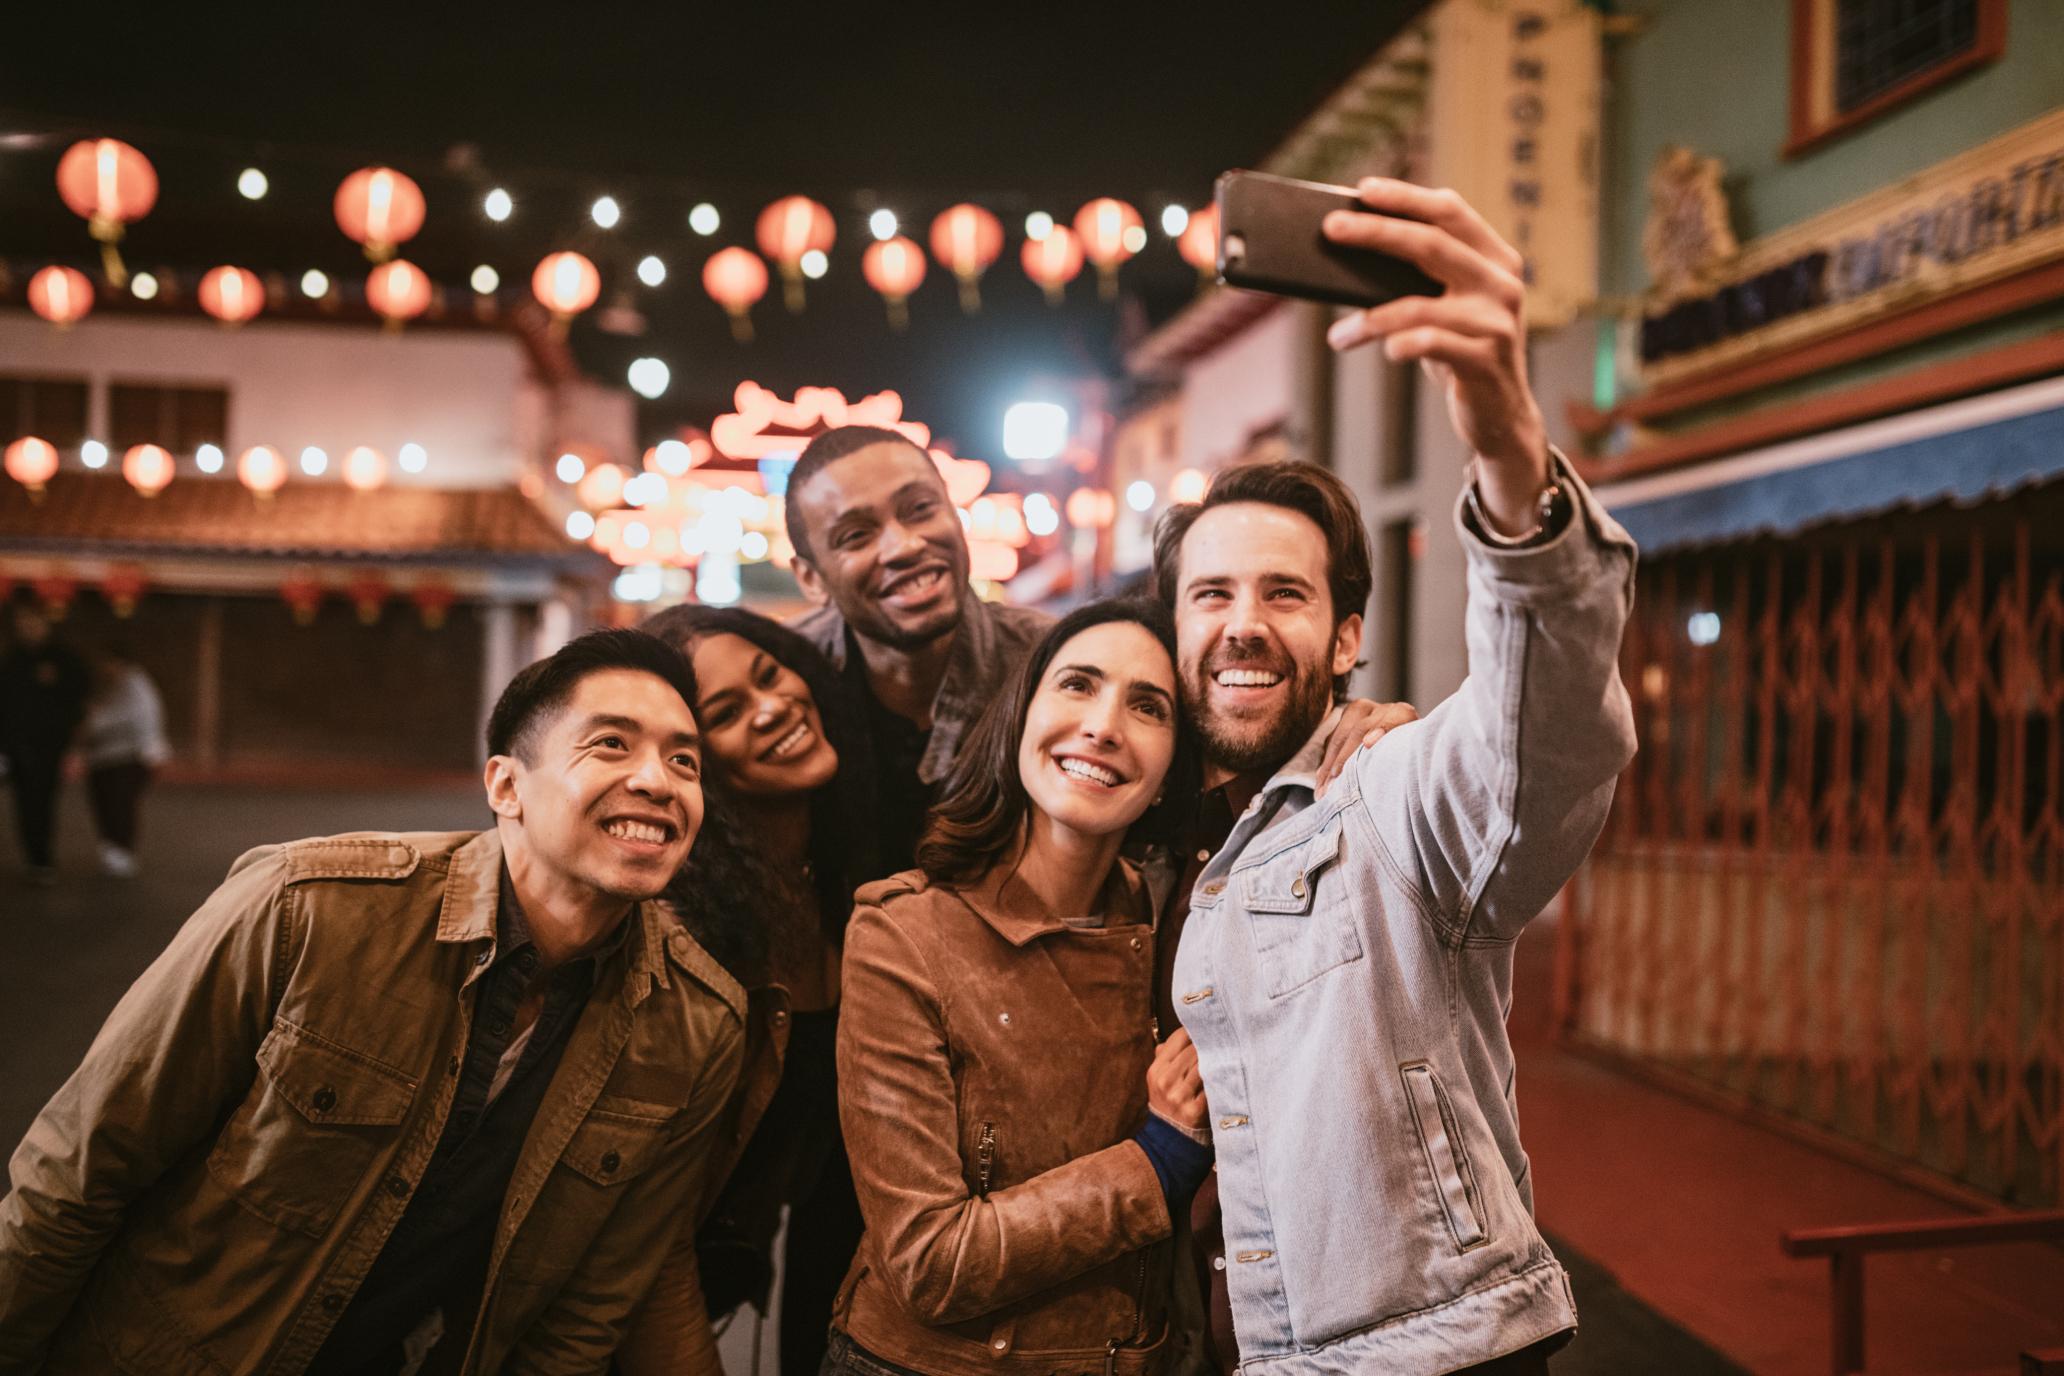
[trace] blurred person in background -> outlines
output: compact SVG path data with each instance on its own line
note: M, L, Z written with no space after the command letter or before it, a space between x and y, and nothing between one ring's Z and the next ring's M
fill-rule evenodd
M25 604L13 609L12 642L0 660L0 750L13 796L16 825L31 883L44 887L55 881L54 853L56 806L63 762L85 710L90 680L84 660L56 637L45 614Z
M683 925L746 987L748 999L746 1069L727 1119L725 1166L712 1178L713 1196L699 1202L618 1360L634 1376L718 1371L711 1323L749 1301L763 1317L771 1307L777 1231L789 1210L780 1266L779 1369L788 1376L809 1376L821 1363L836 1290L860 1238L861 1222L839 1126L834 1054L843 934L857 885L880 876L873 840L873 779L860 707L828 661L795 631L748 611L685 604L659 613L643 626L688 654L695 669L705 762L706 822L702 841L664 895Z
M135 874L141 798L170 753L164 730L162 699L148 675L132 658L126 645L117 641L91 656L92 689L79 735L79 746L86 762L88 792L99 837L99 863L104 872L121 878Z

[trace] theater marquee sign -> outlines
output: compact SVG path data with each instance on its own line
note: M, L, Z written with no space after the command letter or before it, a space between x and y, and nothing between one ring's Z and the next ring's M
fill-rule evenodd
M1641 320L1639 348L1643 377L1650 387L1727 368L1814 341L1871 318L1895 314L2064 257L2064 110L2060 110L1877 192L1747 244L1721 261L1682 266L1651 292ZM1650 216L1665 213L1671 198L1657 197Z

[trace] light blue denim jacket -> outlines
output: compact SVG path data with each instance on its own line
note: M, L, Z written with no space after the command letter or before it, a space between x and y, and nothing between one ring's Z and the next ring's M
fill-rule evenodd
M1244 1373L1445 1373L1515 1351L1576 1325L1567 1278L1535 1227L1527 1158L1520 1144L1508 1030L1514 939L1580 864L1602 826L1616 778L1634 754L1634 721L1616 664L1636 564L1634 544L1565 467L1558 475L1576 503L1568 528L1544 546L1512 552L1487 545L1456 512L1469 553L1468 679L1448 701L1357 754L1323 799L1313 799L1314 771L1335 717L1266 786L1197 881L1174 972L1178 1009L1198 1048L1216 1145L1229 1291Z

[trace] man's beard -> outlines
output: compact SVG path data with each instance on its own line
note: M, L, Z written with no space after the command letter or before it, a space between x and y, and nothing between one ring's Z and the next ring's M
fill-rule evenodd
M1286 660L1280 662L1215 655L1192 670L1188 698L1208 762L1239 775L1282 766L1309 740L1333 705L1332 679L1309 666ZM1215 673L1228 668L1264 669L1284 674L1287 697L1280 710L1266 719L1221 716L1211 704Z
M870 600L853 609L858 615L847 613L845 619L854 631L871 641L907 653L922 649L958 629L962 618L961 602L956 598L927 620L914 626L901 625Z

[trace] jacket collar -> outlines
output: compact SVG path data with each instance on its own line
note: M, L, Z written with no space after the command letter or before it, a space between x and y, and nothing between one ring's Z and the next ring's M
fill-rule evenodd
M468 971L468 984L491 964L504 855L498 831L488 828L453 852L450 860L435 940L458 944L488 941L487 958L479 961ZM604 955L604 963L616 958L617 952L629 950L632 976L626 983L627 998L635 1006L653 987L670 988L665 958L664 937L652 902L640 902L625 920L635 925L627 938L619 941Z
M1316 776L1327 746L1344 713L1344 706L1337 705L1330 709L1316 729L1300 749L1271 776L1258 797L1267 798L1289 787L1300 787L1309 792L1316 792L1317 783Z
M1009 884L1016 866L1007 860L964 889L951 890L954 896L1014 946L1021 947L1043 936L1074 930L1061 916L1047 911L1024 885ZM1135 863L1122 857L1115 864L1102 892L1107 928L1130 922L1153 922L1156 897Z

